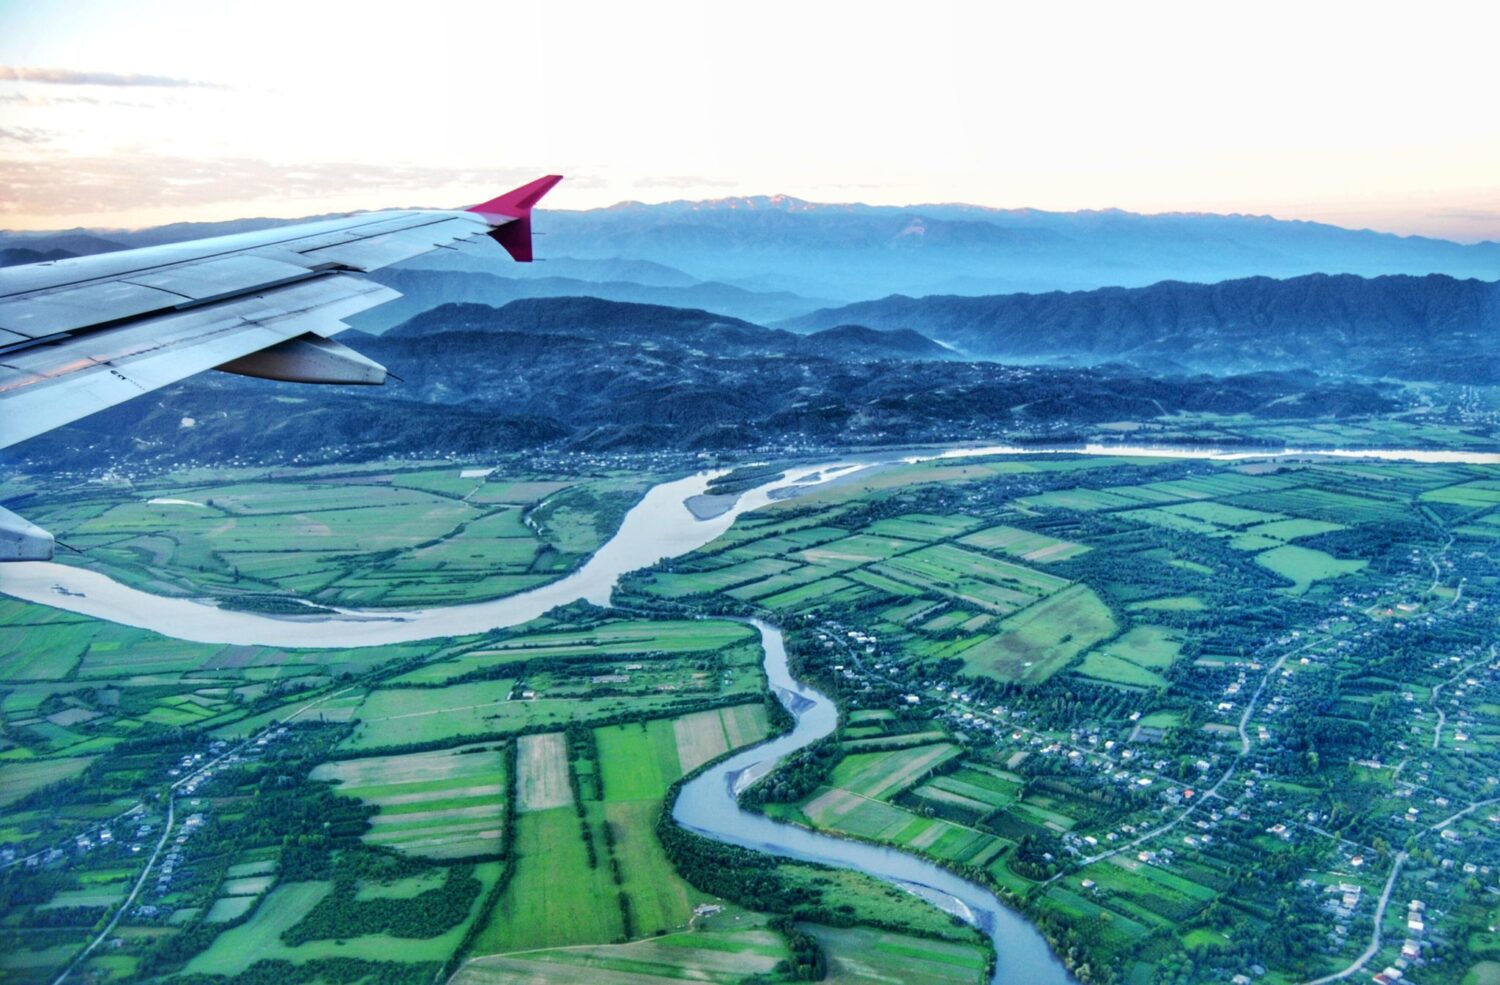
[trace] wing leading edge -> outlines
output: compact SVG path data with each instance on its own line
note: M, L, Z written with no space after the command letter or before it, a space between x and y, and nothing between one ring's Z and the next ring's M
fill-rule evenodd
M344 318L400 296L396 291L356 276L435 250L489 237L520 262L532 261L531 209L562 177L551 174L465 211L413 210L371 213L165 246L0 269L0 449L208 369L294 382L379 385L387 378L385 368L329 338L347 328ZM0 561L51 559L53 536L14 514L0 508Z

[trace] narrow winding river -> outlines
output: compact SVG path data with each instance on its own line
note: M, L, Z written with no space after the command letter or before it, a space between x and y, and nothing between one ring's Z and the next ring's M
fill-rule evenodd
M208 601L168 598L131 588L89 569L52 563L0 564L0 592L18 598L191 641L305 648L371 646L477 633L526 623L554 607L581 599L606 606L620 578L630 572L690 552L720 536L739 516L789 494L844 479L862 469L934 459L1010 454L1077 454L1230 460L1269 455L1208 449L1102 446L1046 449L996 446L871 458L791 468L784 478L747 492L724 514L699 521L684 504L688 498L703 493L714 473L704 473L656 485L626 516L619 531L581 569L558 581L521 594L484 603L404 611L352 610L295 618L220 609ZM822 835L740 810L735 793L771 769L780 758L833 731L838 713L829 698L791 678L780 631L758 620L769 682L797 721L792 732L732 756L683 786L673 816L687 828L720 840L797 859L861 870L917 893L983 930L993 941L999 958L993 982L1049 985L1073 981L1036 929L985 889L928 862L899 851ZM1500 463L1500 454L1416 451L1290 451L1283 454L1449 463Z
M837 710L831 699L791 677L781 631L767 622L750 620L761 635L769 684L797 721L791 732L740 752L712 766L682 787L672 815L684 827L717 840L800 860L859 870L910 890L982 930L992 941L998 956L992 982L1031 985L1065 985L1074 981L1035 928L986 889L927 861L895 849L823 835L741 810L736 793L773 768L778 760L833 732L837 724Z

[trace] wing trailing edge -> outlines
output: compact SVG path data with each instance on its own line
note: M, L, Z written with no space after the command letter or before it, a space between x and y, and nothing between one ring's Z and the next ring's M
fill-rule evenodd
M379 385L388 376L385 368L327 337L346 329L346 316L399 296L394 290L353 276L483 236L495 240L518 262L532 261L531 209L562 177L550 174L467 210L400 210L352 215L200 240L7 268L0 272L0 449L211 368L275 380L315 383ZM53 555L53 535L0 507L0 562L46 560Z

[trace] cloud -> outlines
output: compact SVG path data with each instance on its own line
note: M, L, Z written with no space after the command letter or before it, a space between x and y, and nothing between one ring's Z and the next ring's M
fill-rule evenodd
M1491 223L1500 222L1500 210L1476 209L1455 209L1442 209L1429 212L1428 216L1432 218L1473 222Z
M638 188L659 188L686 189L702 187L709 188L730 188L736 185L736 181L693 175L680 175L676 176L663 176L645 177L637 180L632 184Z
M543 169L475 169L331 162L287 167L263 160L244 158L201 160L153 155L116 155L105 157L0 158L0 215L80 215L132 210L145 204L155 208L201 208L227 202L277 201L334 199L355 193L370 200L370 207L460 206L462 202L432 202L433 195L459 187L475 189L474 195L512 187L543 173Z
M25 144L37 144L44 143L53 139L53 134L49 131L41 129L28 127L8 127L0 126L0 143L7 142L13 142Z
M0 81L14 81L58 85L75 85L121 87L179 87L224 88L214 83L166 76L80 71L65 69L34 68L0 65Z

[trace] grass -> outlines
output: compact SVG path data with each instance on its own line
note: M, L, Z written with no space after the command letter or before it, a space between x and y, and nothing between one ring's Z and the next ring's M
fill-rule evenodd
M1176 596L1147 600L1131 604L1129 608L1133 611L1203 611L1206 607L1204 601L1198 596L1186 595L1188 596Z
M562 732L523 736L518 739L518 763L519 775L517 785L518 809L522 811L542 810L571 805L574 801L570 784L566 742Z
M499 876L501 863L487 863L476 866L474 874L483 887L464 920L441 934L428 938L400 938L385 934L370 934L336 941L319 939L292 948L283 943L280 936L299 922L331 890L331 882L306 882L282 884L264 897L246 922L219 935L208 948L194 957L184 969L184 974L238 975L258 961L280 959L298 963L320 958L356 956L370 960L406 963L443 961L452 953L479 912L483 898Z
M984 674L1001 680L1038 683L1052 676L1084 650L1113 635L1117 629L1114 617L1102 600L1087 585L1075 584L1002 621L996 634L962 653L966 672Z
M1465 974L1461 985L1500 985L1500 962L1494 961L1480 961L1471 966Z
M828 958L829 974L824 981L837 985L878 982L921 982L936 985L981 985L985 980L987 954L981 946L912 936L892 931L861 927L835 928L804 924L799 928L815 936Z
M1142 666L1158 669L1169 667L1175 662L1182 646L1180 634L1173 630L1158 626L1142 625L1131 628L1124 634L1104 647L1105 651L1115 654Z
M511 985L518 982L552 985L671 985L685 980L729 985L752 975L767 975L788 952L781 936L765 928L763 919L734 909L703 922L700 929L629 943L538 950L519 954L485 956L466 963L451 980L452 985Z
M4 807L41 788L75 776L84 771L92 761L93 756L55 759L41 759L6 763L0 766L0 807Z
M1368 562L1361 560L1341 560L1324 552L1294 545L1286 545L1258 554L1256 558L1258 563L1293 583L1288 593L1294 595L1302 595L1316 582L1336 578L1363 570Z
M571 806L521 814L517 821L515 872L485 927L480 932L474 946L479 954L615 941L623 932L617 892L606 864L590 869L579 833L579 820Z
M854 754L844 757L834 769L830 777L831 785L851 792L861 797L876 799L888 798L916 782L920 777L958 754L958 748L945 742L920 747L883 752Z
M996 525L960 538L959 543L987 550L997 550L1017 558L1035 563L1053 563L1079 556L1090 549L1086 546L1008 525Z
M500 846L508 787L501 753L494 746L472 746L424 753L342 760L320 765L313 772L312 779L338 781L336 791L380 808L364 840L410 854L439 858L458 858L495 853Z
M1126 686L1156 689L1165 689L1169 682L1158 674L1139 665L1115 655L1103 652L1094 652L1086 655L1077 671L1079 675Z

